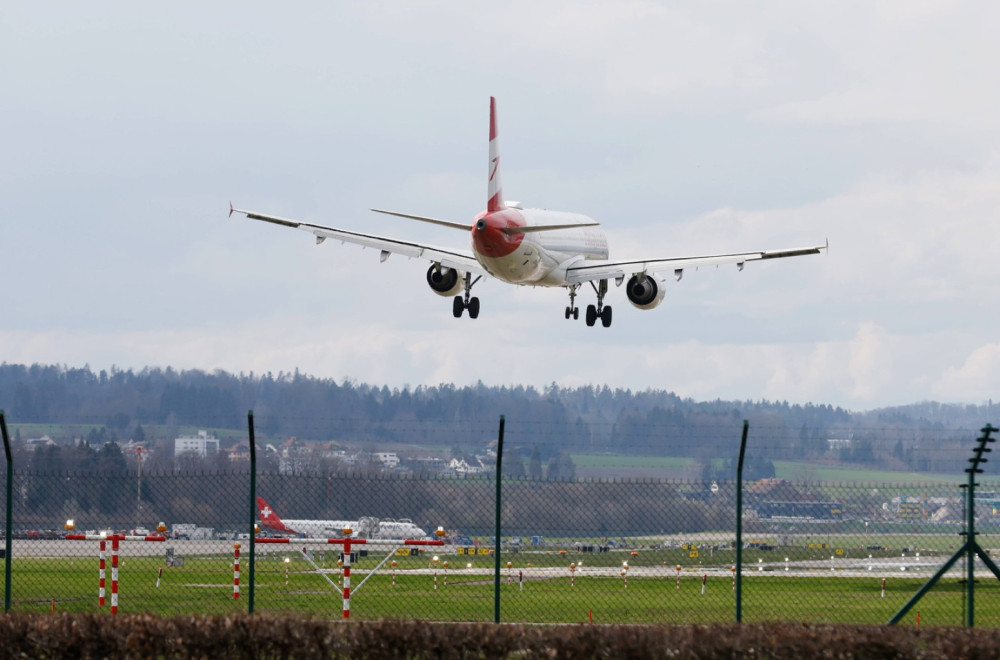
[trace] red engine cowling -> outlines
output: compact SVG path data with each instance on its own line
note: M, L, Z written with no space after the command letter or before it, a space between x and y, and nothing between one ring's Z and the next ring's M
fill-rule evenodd
M631 304L640 309L652 309L659 305L665 296L666 288L666 279L658 274L649 275L645 274L638 274L631 277L626 286L626 294Z
M433 264L427 272L427 282L431 289L440 296L447 297L455 296L460 293L463 287L463 278L457 270Z

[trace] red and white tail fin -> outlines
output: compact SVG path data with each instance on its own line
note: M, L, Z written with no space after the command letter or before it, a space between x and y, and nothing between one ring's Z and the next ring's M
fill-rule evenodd
M487 212L493 212L505 209L502 192L500 169L500 159L498 143L498 131L496 111L496 98L491 96L490 101L489 155L488 180L488 193Z
M259 516L263 527L280 530L284 530L285 526L274 511L262 497L257 497L256 500Z

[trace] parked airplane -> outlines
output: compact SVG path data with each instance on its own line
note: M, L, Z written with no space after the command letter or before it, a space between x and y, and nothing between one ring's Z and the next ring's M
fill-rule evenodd
M431 261L426 277L430 288L439 295L453 298L453 315L458 319L466 309L471 318L477 318L480 310L479 298L471 296L472 287L486 275L515 285L563 287L569 291L569 304L565 309L565 319L578 319L577 289L588 283L596 294L596 305L587 305L585 323L592 327L599 318L605 328L612 323L612 308L604 303L610 279L619 286L626 281L626 296L631 304L640 309L653 309L664 299L667 280L663 273L671 273L679 282L686 269L732 263L742 270L745 262L817 254L828 245L792 249L683 257L633 259L621 261L610 261L607 238L596 221L580 214L525 208L518 202L504 201L502 193L496 105L496 98L490 97L490 112L487 208L469 223L457 222L379 209L372 211L471 232L471 253L303 222L230 207L229 215L240 213L249 218L311 232L319 244L330 238L380 250L380 259L383 263L392 253Z
M282 521L262 497L257 497L256 500L262 528L287 535L323 538L338 538L344 536L343 530L347 528L352 529L351 538L380 539L423 539L428 535L410 520L379 520L375 518L362 518L358 520L311 520L305 519L295 520L289 519Z

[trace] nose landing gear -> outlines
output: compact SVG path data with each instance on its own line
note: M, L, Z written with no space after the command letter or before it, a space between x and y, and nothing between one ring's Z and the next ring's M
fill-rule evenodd
M567 320L571 318L575 320L579 320L579 309L575 306L576 290L579 285L573 284L568 287L569 291L570 303L565 310L565 317Z

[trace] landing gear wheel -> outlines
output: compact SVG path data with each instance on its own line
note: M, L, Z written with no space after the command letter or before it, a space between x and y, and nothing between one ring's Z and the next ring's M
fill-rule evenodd
M568 291L570 300L570 304L565 308L565 317L567 320L571 318L575 320L579 320L579 308L575 305L575 301L577 293L576 292L579 285L575 284L568 287Z
M467 307L470 319L475 319L478 317L480 309L480 301L478 297L472 297L469 301Z
M462 296L456 296L453 300L453 314L455 318L460 318L465 308L465 305Z
M609 306L605 306L600 316L602 323L603 327L607 328L611 326L612 320L612 308Z
M597 313L596 309L594 305L588 305L586 312L585 320L588 327L594 326L597 318Z

